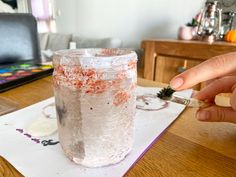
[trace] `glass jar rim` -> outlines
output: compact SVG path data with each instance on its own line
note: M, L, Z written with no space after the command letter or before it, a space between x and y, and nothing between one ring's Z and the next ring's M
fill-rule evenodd
M137 54L133 50L126 48L83 48L81 49L69 49L59 50L55 52L54 51L54 56L57 57L78 58L99 58L101 59L118 57L130 57Z
M129 49L111 48L107 49L99 48L89 48L85 49L61 50L54 53L53 58L53 65L56 66L60 65L69 66L80 66L83 68L110 68L116 66L122 66L131 65L131 62L136 62L137 60L137 54L133 51ZM90 56L88 52L93 52Z

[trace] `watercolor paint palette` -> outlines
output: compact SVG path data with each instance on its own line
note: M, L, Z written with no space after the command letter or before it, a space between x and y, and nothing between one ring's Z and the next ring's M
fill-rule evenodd
M18 86L24 84L51 74L53 70L53 69L52 65L35 64L31 63L16 63L18 64L14 64L5 66L0 66L0 92L6 91L7 90Z

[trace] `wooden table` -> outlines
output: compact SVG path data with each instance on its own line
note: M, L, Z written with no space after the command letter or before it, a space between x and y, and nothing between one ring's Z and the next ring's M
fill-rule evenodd
M161 137L139 161L135 165L125 176L128 177L141 176L183 177L236 177L236 124L222 123L205 123L197 121L194 117L195 109L191 108L187 108L171 126L163 133ZM0 96L6 97L18 102L19 104L19 108L23 108L32 104L51 97L53 94L51 77L47 77L0 94ZM0 176L3 177L13 177L11 176L21 177L22 175L4 159L0 157ZM138 84L144 86L163 86L163 84L142 79L138 79ZM225 100L223 97L218 100L224 102Z
M143 59L143 78L160 82L164 83L168 83L175 75L179 74L185 70L190 68L212 57L223 54L236 51L236 44L227 42L219 41L210 44L206 42L200 41L189 41L169 39L146 39L148 40L143 40L141 46L145 51ZM195 89L199 89L203 87L203 83L201 86L200 84L194 87Z

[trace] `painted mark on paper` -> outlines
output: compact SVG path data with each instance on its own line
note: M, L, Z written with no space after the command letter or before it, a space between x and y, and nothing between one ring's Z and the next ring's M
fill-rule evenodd
M17 128L16 131L20 133L30 140L38 144L43 144L41 145L46 146L55 145L59 143L59 141L56 141L52 139L47 139L49 140L45 139L41 140L40 138L33 137L32 135L24 131L24 129Z
M156 95L152 94L144 94L146 95L141 95L137 96L136 101L137 105L136 103L136 108L144 111L159 111L168 107L168 105L169 105L167 101L159 99Z
M55 141L52 139L48 139L50 140L45 140L41 141L41 143L43 146L54 145L58 144L59 142L60 141Z

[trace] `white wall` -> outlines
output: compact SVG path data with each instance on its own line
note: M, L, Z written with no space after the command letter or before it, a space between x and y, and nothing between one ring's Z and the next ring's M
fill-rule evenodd
M139 47L141 40L149 38L176 38L178 27L190 21L203 6L205 1L206 0L56 0L57 8L61 10L61 15L57 19L58 32L65 33L73 33L83 37L99 38L102 37L117 37L123 40L124 47Z

